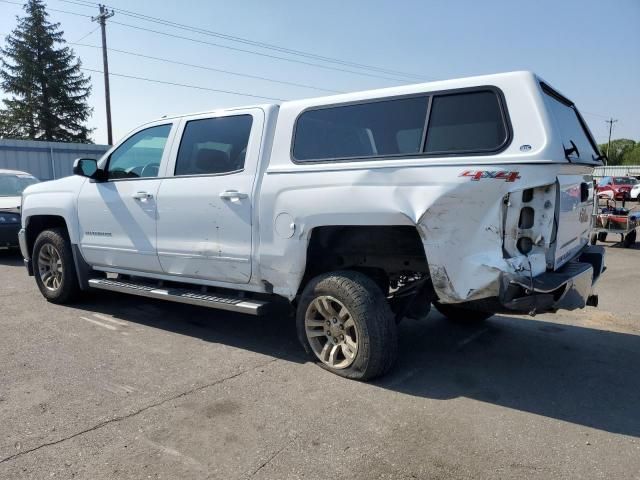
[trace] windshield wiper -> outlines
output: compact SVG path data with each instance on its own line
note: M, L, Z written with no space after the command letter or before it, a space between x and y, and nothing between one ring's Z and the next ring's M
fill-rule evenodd
M597 154L599 155L595 156L592 155L593 160L596 161L602 161L606 160L608 164L608 158L603 154Z
M579 151L573 140L569 140L572 146L571 148L564 148L564 152L566 158L570 163L571 161L570 155L574 153L579 157L580 156Z

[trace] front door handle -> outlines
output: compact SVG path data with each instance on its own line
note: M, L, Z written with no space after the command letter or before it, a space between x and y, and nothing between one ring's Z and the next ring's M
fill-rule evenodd
M220 198L227 200L233 200L244 199L248 197L248 194L234 190L227 190L219 194Z
M149 200L153 198L153 194L147 192L141 191L140 191L133 194L132 197L137 200L141 201L145 201Z

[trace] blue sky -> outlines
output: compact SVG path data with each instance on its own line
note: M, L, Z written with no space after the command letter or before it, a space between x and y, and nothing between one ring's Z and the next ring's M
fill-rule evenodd
M618 118L613 138L625 137L640 140L640 0L501 0L430 0L327 0L319 1L295 0L184 0L177 2L130 0L107 0L111 6L222 33L357 63L411 73L426 81L523 69L535 71L578 104L598 141L607 140L606 117ZM417 82L406 77L388 80L273 59L168 37L115 24L120 22L221 44L291 58L302 58L151 23L117 13L108 26L108 47L194 64L341 91L351 91ZM111 81L114 136L116 140L138 124L166 115L270 101L115 77ZM111 72L284 99L318 96L327 92L181 66L110 52L109 63ZM91 72L94 87L90 103L95 109L89 125L96 129L93 136L97 143L107 142L102 75ZM87 17L51 11L50 18L61 23L68 42L76 41L97 27ZM15 14L22 14L21 6L0 2L0 33L3 37L15 27ZM102 70L101 51L95 47L72 46L87 68ZM47 0L49 8L95 16L98 9L57 0ZM86 44L100 46L99 29L81 41Z

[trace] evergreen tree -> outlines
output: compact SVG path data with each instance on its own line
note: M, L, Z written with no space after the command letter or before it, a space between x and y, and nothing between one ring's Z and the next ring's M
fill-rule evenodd
M6 39L6 46L0 49L0 86L9 97L3 100L4 108L0 110L0 137L9 138L77 142L90 142L89 136L92 130L85 125L92 111L87 102L91 90L90 79L81 72L81 62L67 46L59 23L50 23L43 0L28 0L24 7L26 16L17 18L18 26Z

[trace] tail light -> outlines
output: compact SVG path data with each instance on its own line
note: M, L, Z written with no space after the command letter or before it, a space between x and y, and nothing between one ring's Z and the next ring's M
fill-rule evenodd
M506 257L515 257L523 255L531 256L537 254L543 255L541 261L546 258L547 249L552 241L554 226L556 194L556 183L509 193L505 200L504 221L504 253ZM582 187L579 194L582 198L583 192ZM586 191L588 197L588 185Z

